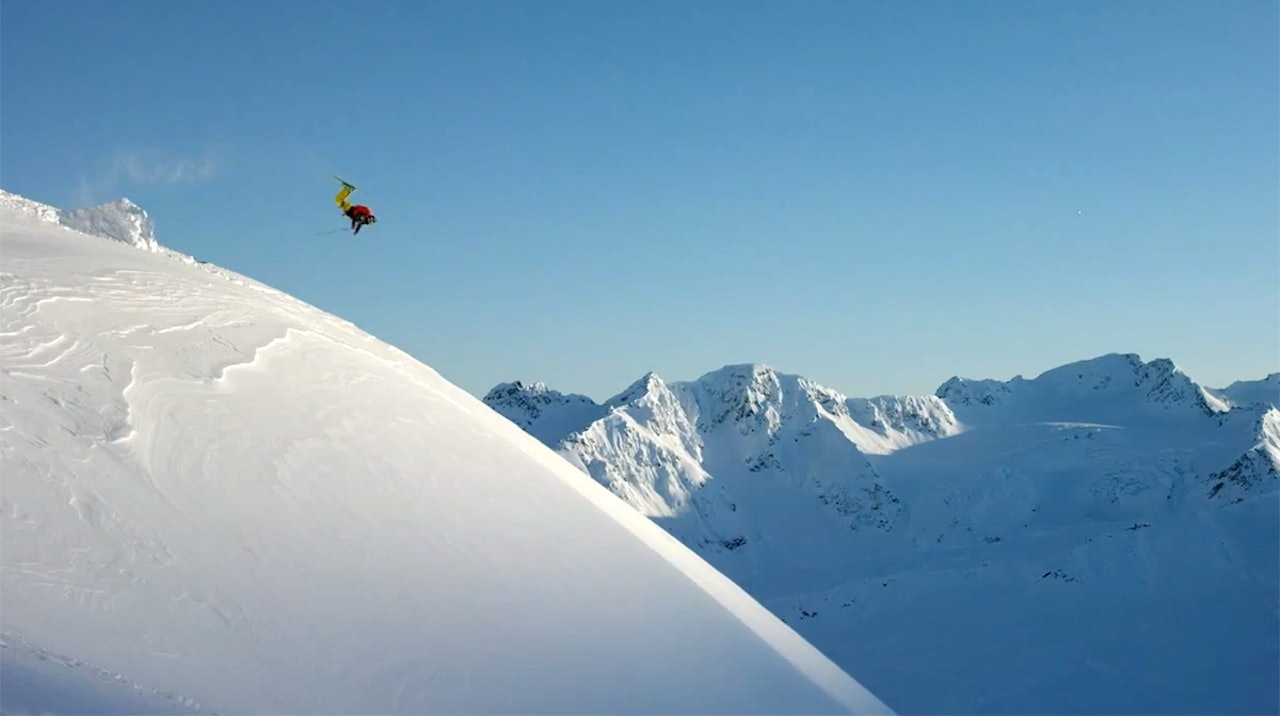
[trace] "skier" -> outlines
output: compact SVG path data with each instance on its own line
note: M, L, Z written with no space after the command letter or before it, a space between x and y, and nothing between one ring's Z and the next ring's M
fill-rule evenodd
M343 189L336 195L335 200L340 209L351 221L351 228L356 235L364 225L376 223L376 218L367 206L357 204L353 205L346 200L356 188L343 180Z

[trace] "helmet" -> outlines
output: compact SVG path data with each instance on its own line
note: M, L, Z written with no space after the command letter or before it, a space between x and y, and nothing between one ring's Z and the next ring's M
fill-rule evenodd
M367 223L376 223L377 220L375 216L371 213L367 215Z

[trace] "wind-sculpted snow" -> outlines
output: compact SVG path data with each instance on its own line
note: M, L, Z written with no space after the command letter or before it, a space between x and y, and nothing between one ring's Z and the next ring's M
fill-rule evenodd
M0 634L0 711L9 712L414 713L819 713L884 711L883 704L707 563L550 450L421 363L346 323L235 273L75 232L8 196L0 210L0 451Z
M83 209L62 212L60 216L61 223L75 230L95 236L116 240L143 249L154 250L159 247L154 235L154 223L146 212L128 199L121 199L114 202Z
M128 199L122 199L97 206L73 210L61 210L0 190L0 210L12 215L33 217L45 223L59 223L80 232L125 243L135 247L155 251L160 248L154 236L154 223L146 212Z
M58 223L61 212L57 208L31 200L13 193L0 189L0 212L7 218L12 220L21 218L32 219L45 223Z
M1110 355L1060 366L1032 380L950 380L933 395L850 399L818 383L757 365L727 366L688 383L665 383L651 374L606 404L611 414L549 444L701 554L906 713L1277 713L1276 673L1280 672L1280 517L1280 412L1265 403L1272 379L1206 391L1166 360Z

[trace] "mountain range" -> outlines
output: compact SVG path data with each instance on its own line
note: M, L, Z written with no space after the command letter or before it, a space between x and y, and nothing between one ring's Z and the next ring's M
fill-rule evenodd
M1277 476L1280 468L1280 373L1214 390L1200 386L1168 360L1116 353L1068 363L1030 379L991 380L949 379L931 395L849 398L810 379L757 364L729 365L690 381L668 382L651 373L602 403L535 383L509 382L494 387L483 400L715 565L902 712L1075 713L1275 713L1280 624Z

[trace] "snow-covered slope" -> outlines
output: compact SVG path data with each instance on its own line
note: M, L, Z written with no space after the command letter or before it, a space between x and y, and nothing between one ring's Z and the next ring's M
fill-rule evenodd
M422 364L343 321L239 275L69 230L60 213L7 194L0 203L0 591L0 707L4 712L429 713L819 713L883 711L877 699L719 572L540 443Z
M599 408L607 413L548 443L615 493L689 544L904 713L1275 713L1280 707L1273 676L1280 670L1280 558L1277 469L1280 464L1280 412L1202 389L1167 360L1110 355L1064 365L1032 380L948 380L934 396L848 399L809 380L761 366L730 366L688 383L665 383L651 374Z

